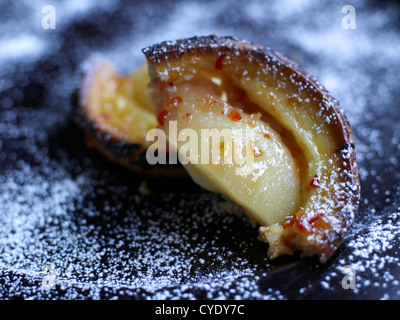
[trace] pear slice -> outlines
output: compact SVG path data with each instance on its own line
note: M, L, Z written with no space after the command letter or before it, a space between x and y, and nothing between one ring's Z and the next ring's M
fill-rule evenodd
M180 129L187 125L197 132L209 128L248 128L253 116L255 132L255 145L266 155L253 161L265 172L252 184L256 173L243 176L233 174L232 167L192 164L186 166L197 182L213 190L223 193L242 206L259 225L259 238L269 244L269 257L274 258L300 250L304 256L317 255L321 263L325 263L337 249L352 224L359 204L360 188L354 142L350 125L338 103L322 85L295 64L274 51L248 42L227 37L208 36L165 42L143 49L148 61L152 88L159 94L157 115L162 128L166 129L168 121L176 120ZM226 120L219 110L225 107L241 113L241 124ZM179 92L182 103L172 103L173 107L166 110L166 106ZM182 118L186 113L193 114L192 123L185 124ZM271 142L261 140L261 133L264 129L271 138ZM257 121L254 114L262 114ZM270 161L275 161L277 166L271 166Z
M179 100L177 107L171 107L170 100L166 97L161 107L168 111L168 121L162 121L161 127L169 137L170 143L174 149L179 151L180 162L184 165L195 182L211 191L225 194L244 208L254 220L264 225L270 225L276 223L281 223L289 217L294 215L300 204L300 182L298 169L290 151L276 132L266 123L260 119L260 114L248 114L220 99L215 91L208 87L186 83L182 83L173 88L173 100ZM175 140L171 134L174 129L178 135Z

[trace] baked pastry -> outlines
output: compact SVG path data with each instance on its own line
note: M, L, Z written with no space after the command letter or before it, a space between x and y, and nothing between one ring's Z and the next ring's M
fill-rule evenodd
M351 127L337 101L319 82L293 62L274 51L248 42L227 37L207 36L165 42L143 49L149 65L150 85L156 98L158 127L165 131L170 143L179 151L179 156L193 180L210 191L222 193L241 206L251 220L259 225L259 238L269 244L269 257L274 258L301 250L303 256L317 255L321 263L325 263L336 250L353 222L359 204L360 190L354 142ZM202 129L210 133L215 128L220 137L225 128L238 133L230 140L226 134L218 143L219 149L209 145L207 162L202 160L199 152L194 152L195 148L203 144ZM231 147L232 157L253 160L232 162L232 158L226 158L226 149L232 141L241 145L243 149ZM176 125L175 131L187 133L178 139L171 139L170 123ZM200 138L188 145L188 132ZM243 132L251 132L250 139ZM248 158L247 150L253 157Z
M155 106L147 92L149 81L148 69L146 63L129 75L119 75L114 66L109 60L104 58L93 65L91 71L84 75L81 87L77 93L75 104L77 112L76 120L83 127L88 146L99 151L107 158L136 172L150 174L175 175L184 173L180 165L151 165L146 161L145 152L150 142L146 140L147 132L153 128L157 127L156 110Z

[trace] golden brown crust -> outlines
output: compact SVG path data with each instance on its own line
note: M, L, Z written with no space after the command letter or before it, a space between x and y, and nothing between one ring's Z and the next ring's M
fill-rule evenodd
M291 111L301 114L313 120L318 130L313 127L308 128L315 135L327 135L327 145L321 144L315 146L319 153L328 153L329 162L313 164L311 147L302 146L309 164L309 171L303 180L304 196L304 204L290 221L277 226L260 226L260 238L270 244L269 254L273 258L283 254L289 254L302 249L304 256L317 254L321 263L326 262L340 244L352 224L359 204L360 188L353 135L350 125L337 100L314 78L296 64L272 50L248 42L227 37L209 36L163 42L143 50L149 62L152 86L156 87L161 83L175 81L185 75L196 73L200 69L218 69L231 76L233 82L251 94L252 75L257 75L258 87L263 94L263 87L269 87L275 94L281 94L290 101ZM318 177L318 186L309 181L313 174L313 170L319 170L324 177ZM276 118L280 123L290 131L290 119ZM283 115L270 106L268 112L277 117ZM268 99L264 93L263 98Z
M76 106L76 120L80 126L84 129L86 141L89 147L97 150L108 159L121 164L137 172L142 171L136 159L142 155L142 146L125 135L120 133L117 127L112 131L97 114L101 98L111 81L117 80L117 75L112 64L108 60L104 60L98 61L88 73L84 75L82 84L77 93Z

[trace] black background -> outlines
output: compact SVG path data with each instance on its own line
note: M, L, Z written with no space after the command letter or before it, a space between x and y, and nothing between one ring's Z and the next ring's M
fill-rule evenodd
M44 2L14 1L0 3L0 143L1 222L0 233L0 298L5 299L321 299L396 299L400 297L399 235L400 222L397 216L399 188L399 85L398 80L400 48L399 19L400 8L395 1L382 4L377 1L354 2L357 14L357 29L349 30L341 28L343 2L309 1L301 6L287 2L173 1L91 2ZM353 127L358 155L362 190L362 201L353 229L337 252L326 265L321 266L314 259L284 258L272 262L265 259L266 247L256 239L258 231L241 217L229 216L218 204L224 200L201 189L188 180L150 179L136 175L107 161L86 146L81 129L73 122L71 98L92 58L102 54L113 60L121 72L129 72L145 61L140 49L157 42L189 36L209 34L230 35L273 48L297 62L328 87L339 100ZM41 8L48 3L56 8L56 29L43 29ZM340 283L345 275L341 271L345 265L354 266L356 274L356 289L344 289ZM52 265L57 270L54 287L43 289L44 266ZM143 198L137 189L145 178L151 194Z

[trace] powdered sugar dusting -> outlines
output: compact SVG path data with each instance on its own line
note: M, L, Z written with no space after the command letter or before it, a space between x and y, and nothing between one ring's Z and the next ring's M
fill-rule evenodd
M393 4L386 8L370 8L365 4L357 4L357 30L341 29L341 5L329 2L311 1L285 1L267 2L255 0L244 5L238 2L228 6L220 1L194 2L165 2L162 10L148 1L121 5L117 2L62 2L54 5L57 12L57 29L41 30L41 9L47 2L22 1L2 4L0 68L0 279L0 298L15 298L113 299L122 298L153 299L290 299L324 297L396 299L400 296L398 247L399 219L398 199L400 192L398 168L400 133L397 108L393 107L399 90L396 75L399 69L398 50L398 8ZM138 191L143 179L111 165L86 149L80 132L70 121L70 98L79 83L81 69L94 56L105 55L123 71L129 72L145 60L140 49L161 41L211 33L242 38L274 49L297 62L325 85L340 102L353 127L362 183L362 206L350 233L337 253L325 267L306 262L273 263L264 257L268 248L256 239L257 230L242 217L228 214L226 200L189 185L147 181L149 194L145 196ZM356 274L354 290L342 288L344 266L352 267Z
M351 290L355 297L364 295L372 290L376 291L375 299L397 299L400 291L400 282L398 281L400 264L399 253L399 249L396 243L400 233L400 214L397 209L395 212L389 214L383 219L371 224L356 235L350 238L346 245L346 251L348 254L338 260L333 269L335 271L330 271L323 282L323 287L327 290L337 287L338 283L342 285L343 277L351 272L353 276L354 286ZM342 279L338 279L337 274L339 274Z

